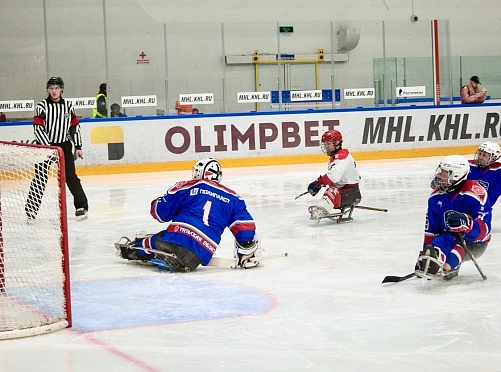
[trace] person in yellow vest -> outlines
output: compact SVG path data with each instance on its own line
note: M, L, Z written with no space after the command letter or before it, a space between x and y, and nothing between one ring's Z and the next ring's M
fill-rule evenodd
M100 83L99 91L96 97L96 107L93 108L93 117L96 118L106 118L108 117L107 106L107 87L106 83L102 83L101 85Z

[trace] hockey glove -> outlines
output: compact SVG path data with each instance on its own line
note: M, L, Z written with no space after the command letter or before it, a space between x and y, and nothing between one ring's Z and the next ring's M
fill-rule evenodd
M321 189L322 187L320 184L320 180L321 176L319 176L316 180L309 184L308 189L308 194L309 192L312 196L316 196Z
M467 233L471 231L473 227L473 221L472 217L467 214L462 213L455 211L448 211L445 215L445 223L448 230L452 232L456 232Z
M257 240L254 240L246 242L239 242L235 240L235 257L238 261L238 266L244 268L248 268L258 266L259 262L249 260L254 257L255 257L259 247L259 244Z

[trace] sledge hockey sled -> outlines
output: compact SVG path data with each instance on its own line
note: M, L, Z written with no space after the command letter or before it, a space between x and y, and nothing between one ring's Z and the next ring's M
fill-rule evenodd
M139 247L134 247L132 240L126 237L122 237L118 242L114 244L117 251L117 256L142 264L150 264L158 267L159 270L172 272L177 271L183 271L187 272L191 271L189 267L182 267L177 260L177 256L175 254L147 248ZM138 251L143 251L147 254L143 256L138 255Z
M124 258L140 264L151 265L157 266L159 270L172 272L177 271L183 271L188 272L191 270L187 267L181 267L178 262L175 254L164 252L159 250L140 247L134 247L132 240L126 237L122 237L118 242L114 244L117 251L116 253L118 257ZM238 257L234 257L233 259L218 257L213 257L207 266L232 269L241 268L238 264ZM257 266L259 266L261 261L283 257L287 257L289 253L286 252L280 253L249 258L249 261L257 262ZM145 258L133 254L129 257L130 250L137 251L143 251L147 253L147 256L142 256Z
M419 256L417 261L415 273L417 277L426 279L430 280L435 279L442 279L447 281L452 279L457 276L458 276L460 265L456 268L448 272L444 272L443 263L434 255L428 255L424 254ZM431 270L431 265L435 265L435 270Z
M352 205L348 207L342 207L339 212L335 213L329 213L324 207L320 206L309 206L308 210L310 214L310 219L318 223L323 219L328 219L337 223L345 223L353 221L352 214L354 209L356 205Z

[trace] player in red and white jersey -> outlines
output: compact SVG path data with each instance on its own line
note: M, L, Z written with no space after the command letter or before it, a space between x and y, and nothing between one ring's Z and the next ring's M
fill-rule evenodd
M360 175L356 167L356 162L348 150L342 148L343 139L341 133L336 130L329 130L322 135L321 142L321 148L324 153L330 157L329 160L327 173L320 176L308 186L308 192L314 197L324 186L328 188L323 195L320 203L314 211L325 213L324 210L328 213L332 213L334 209L341 209L352 208L360 202L362 197L359 189Z

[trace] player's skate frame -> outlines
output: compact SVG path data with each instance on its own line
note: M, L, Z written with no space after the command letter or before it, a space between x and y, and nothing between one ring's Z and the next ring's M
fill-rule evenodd
M308 210L310 214L310 219L319 223L321 219L327 218L338 223L345 223L353 221L352 215L353 211L358 203L347 206L340 207L339 212L329 213L325 207L316 205L314 206L309 206Z
M415 274L417 277L424 278L429 280L434 279L438 279L449 280L457 276L459 272L460 265L455 269L448 271L444 271L444 263L439 259L437 249L428 245L423 251L423 252L418 258L416 266Z

